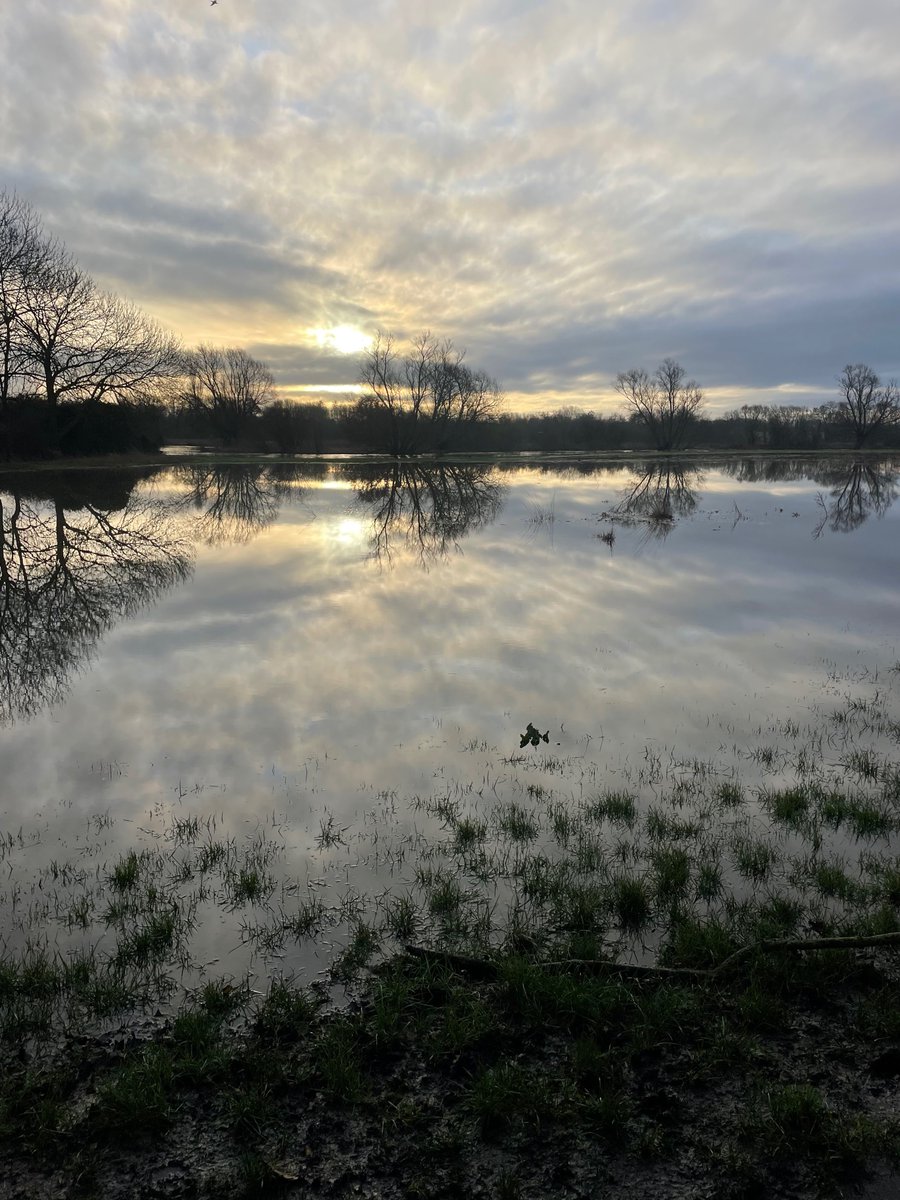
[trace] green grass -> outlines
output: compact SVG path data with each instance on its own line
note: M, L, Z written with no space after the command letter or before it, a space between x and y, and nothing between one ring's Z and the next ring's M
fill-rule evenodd
M256 1036L264 1042L275 1043L295 1040L309 1032L320 1006L320 1001L308 988L295 985L290 981L277 978L271 981L267 993L255 1016L253 1028Z
M604 928L607 923L607 898L605 889L601 885L591 884L570 883L554 900L553 912L561 927L566 930L593 931Z
M708 903L716 900L723 894L724 886L722 867L719 861L711 861L707 859L700 862L697 873L696 890L697 898Z
M97 1136L126 1135L140 1137L149 1137L166 1129L174 1118L175 1112L172 1093L174 1074L172 1054L163 1046L151 1045L141 1050L134 1059L114 1072L98 1086L94 1105L90 1113L90 1125Z
M529 842L534 840L538 834L540 826L537 818L534 813L513 802L498 806L495 817L497 830L516 842Z
M833 860L817 864L810 870L810 878L819 894L825 897L839 899L852 902L859 895L859 889L856 883L849 875L845 864L838 860Z
M390 898L386 906L385 921L388 932L399 941L407 941L415 936L421 921L421 915L418 906L412 897L408 895L401 895Z
M465 891L456 879L448 875L441 875L434 884L428 898L428 908L432 915L441 918L449 918L457 914L465 899Z
M810 797L808 789L804 786L797 786L778 791L762 793L761 802L775 820L793 829L801 829L808 818L810 807Z
M735 809L744 804L744 795L742 787L735 781L725 781L717 786L714 793L714 798L723 809Z
M680 847L657 847L650 852L651 876L657 896L663 900L671 900L684 894L690 882L691 874L691 860L686 850Z
M461 818L453 825L453 848L456 854L466 854L484 841L487 833L487 822L469 818Z
M828 1173L829 1169L843 1171L855 1168L874 1152L890 1152L892 1143L896 1144L897 1132L893 1125L854 1114L830 1105L820 1090L807 1083L792 1083L771 1088L765 1095L756 1134L768 1151L780 1159L799 1155L812 1161L818 1172Z
M859 839L869 839L886 838L896 829L896 818L887 808L875 803L861 801L854 804L851 809L849 816L849 825L855 837Z
M882 863L878 862L869 867L870 873L874 878L874 888L876 896L880 898L895 908L900 908L900 863Z
M132 965L142 968L153 965L160 965L170 957L181 932L180 914L177 906L173 905L163 911L150 913L146 918L123 936L117 947L117 961L124 965Z
M466 1106L476 1120L482 1133L491 1136L516 1125L539 1129L542 1121L548 1118L566 1097L561 1092L559 1082L514 1061L503 1061L478 1072L467 1091Z
M333 1021L325 1027L314 1048L316 1071L322 1086L332 1099L348 1103L360 1102L367 1093L369 1085L364 1070L364 1056L359 1037L360 1031L358 1023L351 1017L345 1017Z
M116 891L127 891L136 887L141 873L142 856L132 850L114 867L109 877L109 884Z
M461 1056L481 1048L487 1048L498 1034L502 1034L502 1028L492 1007L481 997L465 989L452 989L443 1007L441 1020L434 1026L427 1044L433 1054L456 1060Z
M783 938L797 935L800 931L802 921L805 914L805 907L799 899L791 896L773 895L752 908L746 929L745 940L758 940Z
M779 861L779 853L770 843L764 840L747 837L736 838L732 845L733 860L737 870L744 878L755 883L761 883L768 879L774 867Z
M64 1067L52 1069L11 1068L0 1074L0 1139L19 1142L35 1153L57 1153L60 1136L67 1137L71 1125L70 1110L71 1098L77 1086L79 1075L77 1062L70 1061Z
M716 966L738 949L738 943L730 926L718 917L702 919L683 915L674 923L662 948L661 959L664 965L706 970Z
M268 900L275 888L275 880L271 875L255 866L239 868L236 875L230 879L232 902L235 906L250 904L258 905L263 904Z
M637 798L631 793L616 791L606 791L595 800L585 806L585 814L588 819L594 821L600 821L607 820L613 824L631 827L635 822L637 815Z
M283 917L283 929L298 940L316 935L322 928L328 914L328 908L319 897L312 896L300 904L295 912L287 914Z
M439 837L400 825L389 837L348 836L346 853L320 855L341 881L331 890L287 876L276 897L271 863L284 849L275 836L212 840L215 821L194 815L169 821L156 848L130 850L89 870L62 854L44 867L28 916L35 929L24 950L0 959L0 1132L11 1146L147 1146L187 1112L227 1132L229 1171L246 1155L257 1191L279 1187L268 1146L286 1147L300 1112L314 1114L322 1137L351 1117L380 1154L408 1130L416 1135L415 1174L402 1179L409 1195L432 1195L439 1179L466 1195L464 1148L493 1154L481 1175L485 1194L531 1194L536 1177L503 1171L535 1145L609 1141L626 1166L647 1157L691 1166L712 1189L710 1170L764 1195L775 1179L831 1181L896 1139L847 1069L824 1081L814 1074L838 1040L862 1064L900 1036L897 989L881 971L881 955L753 953L721 977L636 975L635 962L707 972L743 947L765 939L892 931L900 927L900 856L896 842L900 774L880 750L854 756L852 737L888 719L870 707L830 731L838 746L827 762L816 761L815 731L775 720L756 734L800 741L753 757L749 780L731 766L657 750L603 778L595 764L548 758L504 761L504 774L418 798L413 806L442 822ZM212 912L238 923L252 973L237 981L201 975L192 933ZM108 1016L172 1011L133 1047L79 1057ZM479 969L387 956L407 941L486 959ZM329 977L312 988L265 972L318 952ZM314 840L323 853L342 844L348 830L326 815ZM359 848L359 866L389 883L375 896L344 870ZM28 839L0 834L0 852L15 859ZM73 1049L62 1070L51 1062L51 1046ZM320 940L297 949L290 938Z
M638 931L645 927L650 919L652 909L649 889L644 879L626 875L619 875L611 880L609 886L609 904L615 920L623 930Z
M564 803L556 803L548 808L549 824L555 838L560 845L566 846L578 825L577 815Z
M647 837L652 841L662 843L694 839L703 831L699 821L678 816L671 811L652 806L648 809L645 819L645 829Z
M211 840L199 848L195 862L195 867L198 873L205 874L223 866L230 862L236 853L233 841L215 841Z

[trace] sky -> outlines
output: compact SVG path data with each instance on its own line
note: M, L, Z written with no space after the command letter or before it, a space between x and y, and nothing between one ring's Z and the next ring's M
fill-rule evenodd
M846 362L866 361L884 378L900 377L900 6L887 0L579 0L220 0L20 0L0 6L0 185L25 197L101 285L129 297L186 341L242 346L271 365L284 395L340 401L356 383L365 341L381 328L403 340L427 329L467 350L467 361L499 379L511 410L616 409L615 374L673 355L704 390L711 414L747 403L820 403L836 398L836 378Z

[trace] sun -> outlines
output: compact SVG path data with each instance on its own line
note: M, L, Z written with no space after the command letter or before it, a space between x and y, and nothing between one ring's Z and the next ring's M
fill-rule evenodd
M367 348L372 339L365 333L353 325L340 325L327 328L319 328L310 331L321 348L333 351L340 354L357 354Z

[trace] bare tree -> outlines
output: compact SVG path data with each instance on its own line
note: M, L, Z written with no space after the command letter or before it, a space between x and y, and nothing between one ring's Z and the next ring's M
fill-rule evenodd
M161 379L173 377L180 364L178 341L129 302L98 289L91 278L77 266L64 250L59 247L51 260L43 264L28 282L18 324L26 377L42 389L52 409L64 398L88 403L110 399L123 400L142 395Z
M864 363L846 364L839 378L841 397L839 408L840 413L850 424L854 432L857 448L861 447L867 438L879 427L897 423L900 419L900 393L895 381L882 385L877 374Z
M738 409L732 410L725 414L725 420L732 422L740 428L745 444L750 447L765 444L767 421L769 411L766 406L757 404L753 405L745 404Z
M52 247L45 238L38 217L28 203L14 193L0 191L0 413L6 413L10 399L21 387L24 371L23 347L20 332L27 282L35 273Z
M428 330L417 337L406 355L399 354L393 335L379 331L361 366L360 381L365 391L356 409L370 425L374 436L394 456L404 456L424 450L445 450L462 427L486 419L496 412L501 402L500 385L485 372L472 370L464 363L465 351L456 349L450 339L439 341Z
M457 351L450 340L436 345L431 368L429 395L431 406L431 448L441 450L449 448L454 434L460 427L490 418L498 410L502 398L498 383L484 371L473 371L464 362L464 351Z
M411 353L402 358L398 351L393 335L380 331L365 356L360 371L360 382L366 390L358 405L360 413L372 423L384 425L380 438L388 452L397 457L414 453L419 443L418 425L427 401L429 378L436 349L429 334L422 335L414 344Z
M617 376L614 386L624 398L630 412L644 423L654 440L657 449L663 451L675 450L682 444L686 434L702 405L702 392L694 380L687 380L684 368L672 358L666 358L657 368L652 376L643 368L629 370Z
M208 413L217 432L227 441L235 441L248 421L260 413L263 407L275 399L274 377L268 367L242 349L217 347L202 344L183 358L183 368L188 379L186 398L189 407Z
M81 270L61 242L46 235L34 210L17 195L0 191L0 415L10 417L10 401L17 396L43 397L50 414L42 436L58 440L82 421L86 406L104 401L139 402L159 399L160 389L174 379L181 366L178 341L131 303L98 288L90 276ZM68 401L68 429L61 429L57 414L60 403ZM8 422L4 440L9 454L13 427Z

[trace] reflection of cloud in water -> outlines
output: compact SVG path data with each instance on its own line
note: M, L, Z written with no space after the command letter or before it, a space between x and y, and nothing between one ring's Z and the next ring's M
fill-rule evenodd
M68 704L1 732L4 768L3 821L15 827L32 822L36 803L62 837L91 811L115 810L128 837L158 808L221 813L221 827L244 835L275 814L290 827L289 850L301 863L326 807L341 823L364 828L383 788L397 792L401 827L424 822L405 802L455 783L502 796L514 773L501 759L518 753L519 736L529 719L552 731L548 752L580 763L560 785L566 795L616 782L649 742L703 758L753 740L755 729L819 703L825 661L897 659L892 512L828 543L813 538L821 482L801 483L785 512L760 480L723 492L724 474L709 466L716 501L705 505L703 489L669 538L642 554L640 526L620 528L612 556L594 538L602 508L634 475L628 471L555 480L554 542L522 537L537 495L546 496L546 477L536 472L478 477L505 486L502 510L493 491L463 530L455 508L424 544L441 547L451 531L462 539L465 555L431 554L424 572L421 541L407 539L408 522L391 545L390 570L371 556L379 514L395 478L357 481L356 488L290 488L273 520L248 541L200 543L191 585L157 592L153 604L107 632L92 672L74 677ZM435 518L431 491L418 513L402 498L404 521ZM193 509L180 507L172 520L182 535L192 527ZM747 518L734 526L727 512L733 495ZM122 775L95 770L97 763L121 763ZM340 861L351 871L352 847Z

